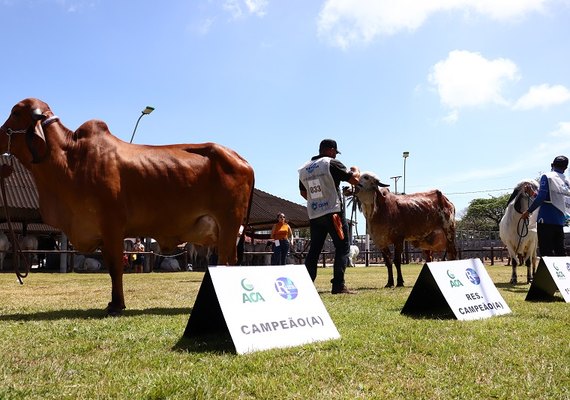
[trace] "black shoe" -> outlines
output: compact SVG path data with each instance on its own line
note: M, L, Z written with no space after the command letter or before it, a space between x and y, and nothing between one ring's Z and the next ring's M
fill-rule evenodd
M344 285L340 287L333 287L331 291L332 294L356 294L356 292L354 291L349 290L346 286L347 285Z

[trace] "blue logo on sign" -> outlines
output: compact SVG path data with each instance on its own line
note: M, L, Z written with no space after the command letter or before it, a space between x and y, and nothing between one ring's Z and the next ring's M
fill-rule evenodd
M475 270L471 268L467 268L469 269L466 269L466 276L470 282L474 284L475 285L479 285L480 283L480 278Z
M298 290L294 284L292 280L286 277L281 277L275 280L275 288L278 294L282 297L287 300L292 300L296 298L298 294Z

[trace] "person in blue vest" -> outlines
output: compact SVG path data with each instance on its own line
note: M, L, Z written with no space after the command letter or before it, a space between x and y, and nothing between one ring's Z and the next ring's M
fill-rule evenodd
M570 184L564 173L568 166L568 158L564 156L557 156L553 161L551 165L551 171L541 176L539 191L535 199L528 209L521 216L522 219L528 219L530 214L539 208L537 220L537 230L539 245L540 256L566 256L566 252L564 244L564 233L563 228L567 220L570 216Z
M340 181L348 182L354 185L358 183L360 172L357 167L346 168L336 157L339 153L336 141L331 139L323 139L319 147L319 154L313 157L299 169L299 188L301 196L307 200L307 209L310 222L310 247L305 260L305 265L312 280L316 280L318 260L328 234L331 238L335 247L332 284L332 294L349 294L354 292L350 291L345 284L345 271L348 264L348 257L350 248L347 223L340 188Z

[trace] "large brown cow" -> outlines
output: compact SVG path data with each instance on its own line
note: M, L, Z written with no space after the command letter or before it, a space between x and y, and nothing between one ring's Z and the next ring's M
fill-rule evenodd
M0 151L14 154L33 175L38 189L40 210L44 222L60 229L68 235L75 248L82 252L91 252L100 247L112 281L112 297L107 309L109 314L119 314L125 307L123 288L123 239L127 237L146 236L155 238L164 250L173 249L177 244L185 242L217 246L220 264L236 264L236 240L240 226L245 220L254 184L253 168L234 151L214 143L153 146L129 144L112 135L104 122L95 120L86 122L74 132L66 128L45 103L37 99L25 99L14 106L8 119L0 128Z
M366 219L368 232L376 245L381 249L388 272L388 282L386 287L394 286L391 255L389 245L394 244L394 262L397 272L397 286L403 286L404 282L401 271L401 256L405 240L409 241L416 247L430 251L446 250L448 259L456 259L455 232L455 209L453 204L438 190L420 193L396 195L384 187L390 186L382 184L377 176L370 172L363 172L360 178L359 184L355 187L354 194L358 199Z

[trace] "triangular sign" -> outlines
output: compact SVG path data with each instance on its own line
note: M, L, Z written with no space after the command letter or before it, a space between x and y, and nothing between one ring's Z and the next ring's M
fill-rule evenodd
M339 334L303 264L265 267L259 266L237 267L208 267L183 336L191 338L212 335L224 335L229 332L237 353L244 353L275 348L289 347L313 342L339 338Z
M494 285L480 259L475 259L439 262L432 262L424 264L419 276L401 312L403 314L414 316L425 316L435 318L456 318L460 320L469 320L486 318L496 315L511 313L510 309Z
M540 261L525 300L530 301L550 301L554 299L554 293L558 290L566 302L570 302L570 257L542 257Z

